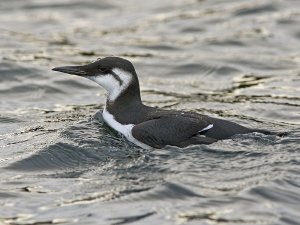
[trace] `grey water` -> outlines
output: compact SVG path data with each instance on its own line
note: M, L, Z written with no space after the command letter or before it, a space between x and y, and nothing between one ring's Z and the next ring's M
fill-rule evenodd
M150 1L58 0L0 0L0 224L11 225L68 224L265 224L300 224L300 28L300 0L211 0L154 0ZM166 147L162 149L144 150L130 143L103 123L101 112L105 103L105 91L95 84L82 78L53 72L51 67L67 65L78 65L111 55L123 57L133 62L139 76L143 99L146 104L167 109L177 109L197 112L234 121L252 128L261 128L287 133L282 137L258 134L238 135L231 139L217 142L211 145L195 145L184 148Z

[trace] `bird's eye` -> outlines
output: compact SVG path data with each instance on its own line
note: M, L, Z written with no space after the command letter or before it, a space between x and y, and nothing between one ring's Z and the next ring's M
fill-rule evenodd
M100 67L99 70L101 73L105 73L109 71L109 69L108 68Z

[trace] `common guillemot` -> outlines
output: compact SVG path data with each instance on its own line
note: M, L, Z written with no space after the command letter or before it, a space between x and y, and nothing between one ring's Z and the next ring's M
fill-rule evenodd
M123 135L130 141L139 146L146 149L153 148L161 148L167 145L183 147L193 144L210 144L219 140L227 139L237 134L244 134L254 132L260 132L266 134L272 134L269 131L257 129L251 129L232 122L203 115L192 112L169 110L165 110L144 105L141 100L139 81L134 67L131 62L125 59L117 57L107 57L82 66L66 66L53 68L52 70L88 78L105 88L107 92L107 98L106 105L103 111L103 119L109 126Z

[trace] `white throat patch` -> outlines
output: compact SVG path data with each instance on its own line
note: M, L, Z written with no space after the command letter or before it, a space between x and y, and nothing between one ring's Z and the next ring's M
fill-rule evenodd
M118 68L115 68L111 70L118 76L121 81L121 82L115 78L113 74L108 74L89 77L90 80L92 80L107 90L108 94L107 95L108 101L114 101L129 85L132 79L132 75L130 73Z

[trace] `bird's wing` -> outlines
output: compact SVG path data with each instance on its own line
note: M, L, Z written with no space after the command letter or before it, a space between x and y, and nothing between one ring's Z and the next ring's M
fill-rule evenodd
M200 133L212 128L213 124L209 124L206 120L201 120L198 118L192 118L184 116L179 115L175 115L169 116L170 115L152 119L141 123L134 126L132 130L132 134L134 138L150 146L157 148L163 147L167 145L180 146L180 147L188 145L189 140L194 141L195 143L195 136ZM202 136L202 142L197 142L198 143L205 143L207 144L216 141L211 139L207 140Z

